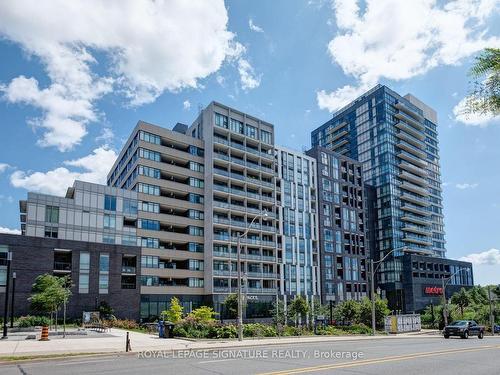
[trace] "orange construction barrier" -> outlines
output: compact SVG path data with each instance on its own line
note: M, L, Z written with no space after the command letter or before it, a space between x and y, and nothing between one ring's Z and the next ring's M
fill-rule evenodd
M47 326L42 326L41 337L39 341L49 341L49 327Z

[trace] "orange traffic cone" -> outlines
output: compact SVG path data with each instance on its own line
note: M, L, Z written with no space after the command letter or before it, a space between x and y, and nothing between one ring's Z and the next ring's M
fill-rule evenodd
M47 326L42 326L41 337L39 341L49 341L49 327Z

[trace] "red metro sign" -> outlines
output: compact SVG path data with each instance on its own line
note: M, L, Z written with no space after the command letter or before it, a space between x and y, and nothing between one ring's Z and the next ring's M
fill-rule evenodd
M424 288L424 293L430 295L442 295L443 293L443 289L442 287L432 286L428 286Z

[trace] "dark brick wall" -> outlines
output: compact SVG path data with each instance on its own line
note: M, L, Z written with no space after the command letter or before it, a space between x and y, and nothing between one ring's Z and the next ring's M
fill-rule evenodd
M71 249L72 258L71 277L73 285L71 298L67 307L67 317L80 319L83 311L94 311L96 305L101 301L106 301L114 310L114 314L119 318L139 319L140 305L140 248L132 246L113 245L78 241L63 240L15 235L0 234L0 245L6 245L13 254L11 272L16 272L15 299L15 317L32 313L28 299L31 293L31 288L37 276L46 273L53 274L54 256L54 249ZM123 254L136 256L137 263L136 268L136 289L121 289L121 272L122 258ZM90 252L89 294L78 294L79 269L80 251ZM110 254L109 275L109 287L108 294L99 294L99 255L102 251ZM0 287L0 312L4 310L5 287ZM12 291L12 281L9 289Z

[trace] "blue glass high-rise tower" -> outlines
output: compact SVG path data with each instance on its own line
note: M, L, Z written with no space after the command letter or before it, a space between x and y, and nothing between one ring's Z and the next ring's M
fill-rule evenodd
M381 265L377 280L393 309L403 309L402 274L401 256L406 252L441 257L445 257L445 247L438 142L437 135L437 116L434 110L410 94L402 96L381 84L373 88L334 114L333 118L312 132L312 146L322 146L362 162L364 182L376 188L375 216L370 218L376 235L375 248L370 250L376 261L393 251Z

